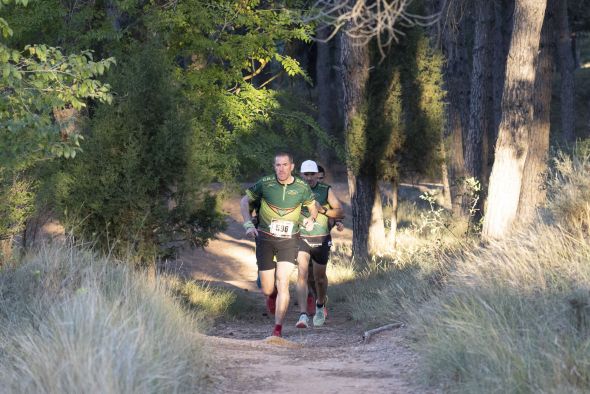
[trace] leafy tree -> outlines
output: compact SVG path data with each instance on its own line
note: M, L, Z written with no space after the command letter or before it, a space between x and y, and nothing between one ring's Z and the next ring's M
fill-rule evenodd
M317 126L308 112L300 109L300 103L287 95L270 88L281 75L310 79L297 61L286 52L287 43L296 40L308 42L314 27L301 23L298 13L286 7L287 2L263 2L255 0L228 0L216 1L190 0L163 11L164 17L157 22L160 29L165 33L166 41L181 68L179 75L185 93L196 109L193 126L200 131L202 140L209 147L208 164L220 180L230 181L240 174L250 174L268 170L273 152L279 146L300 147L300 151L313 146L320 140L329 145L335 145Z
M66 54L58 48L42 44L30 44L19 47L12 42L13 31L6 19L0 17L0 32L2 36L0 43L0 126L0 193L5 197L0 204L4 219L0 224L0 238L4 244L3 249L9 249L12 237L21 229L32 210L32 183L25 172L41 161L57 157L73 158L80 150L81 135L77 132L64 134L59 124L54 121L54 111L66 108L77 110L85 108L88 100L110 103L109 86L97 80L114 62L113 57L94 62L91 51L84 51L74 54ZM9 0L0 4L0 9L7 10L6 6L14 7L27 6L28 0L16 0L12 5Z

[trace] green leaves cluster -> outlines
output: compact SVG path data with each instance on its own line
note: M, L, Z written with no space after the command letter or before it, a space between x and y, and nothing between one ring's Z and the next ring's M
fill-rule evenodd
M195 122L201 133L203 141L217 154L210 157L209 165L218 178L225 181L232 181L240 174L250 174L270 169L271 153L279 146L298 146L303 136L315 127L313 122L301 122L301 119L311 120L301 108L287 108L290 99L270 87L287 77L297 77L309 81L309 77L298 61L287 52L287 44L296 40L310 42L313 26L302 24L297 13L287 8L284 2L264 2L252 0L227 0L215 1L189 0L177 4L174 8L165 10L158 24L169 47L174 54L180 66L178 77L188 98L197 109ZM292 134L287 131L296 129L298 133Z
M293 77L310 82L307 72L290 52L289 45L295 41L309 42L313 26L301 23L298 14L287 7L293 1L219 0L188 0L180 2L139 2L127 0L68 2L49 0L31 4L20 12L13 3L6 9L6 21L0 21L0 31L7 33L0 51L1 91L5 93L0 99L0 146L2 163L39 180L40 200L60 215L59 219L80 238L93 241L98 247L122 255L135 255L141 259L167 253L188 238L195 246L203 246L223 225L214 200L204 191L212 180L236 182L238 175L269 171L273 152L277 147L294 146L302 150L315 148L319 141L334 145L314 123L309 104L277 90ZM72 158L76 160L44 160L53 157Z
M23 50L12 49L4 43L0 43L0 161L3 167L25 169L37 160L58 156L75 156L75 151L80 150L79 137L60 134L60 127L54 121L52 114L55 109L72 108L79 110L85 108L87 99L105 102L111 102L109 86L96 79L114 64L113 57L95 62L90 51L67 55L57 48L44 45L26 45ZM2 32L6 38L12 33L5 20L1 20Z

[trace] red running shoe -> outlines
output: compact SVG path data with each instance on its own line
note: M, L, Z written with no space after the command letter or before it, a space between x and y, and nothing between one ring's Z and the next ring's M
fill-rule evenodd
M309 294L307 297L307 314L311 316L312 316L315 314L316 308L316 303L314 298L313 295Z
M275 293L274 293L266 298L266 304L268 311L271 315L274 315L276 310L276 300L277 294L275 290Z
M282 337L282 326L279 325L275 325L274 330L273 328L272 336L281 337Z

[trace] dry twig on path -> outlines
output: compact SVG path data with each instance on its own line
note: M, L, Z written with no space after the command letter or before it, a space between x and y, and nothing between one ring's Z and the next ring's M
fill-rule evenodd
M376 334L387 330L391 330L403 327L405 325L402 323L392 323L370 330L364 332L362 337L364 342L367 343L369 342L372 336Z

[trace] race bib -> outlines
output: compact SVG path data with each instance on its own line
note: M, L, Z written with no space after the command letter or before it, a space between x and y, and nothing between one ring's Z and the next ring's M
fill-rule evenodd
M292 233L294 223L290 221L278 220L272 220L270 227L270 231L273 236L279 237L290 238Z

